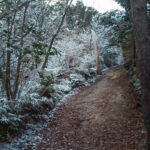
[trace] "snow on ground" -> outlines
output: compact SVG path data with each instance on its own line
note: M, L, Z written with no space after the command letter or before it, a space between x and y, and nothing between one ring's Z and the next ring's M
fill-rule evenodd
M0 147L1 150L24 150L30 148L32 148L32 150L36 149L36 143L37 141L41 141L43 137L41 136L43 135L37 135L37 131L39 134L39 130L40 131L47 127L48 124L50 120L51 120L55 117L55 113L60 106L64 103L66 103L68 98L78 93L78 92L80 88L76 88L72 91L71 91L67 94L58 102L53 110L47 115L45 115L46 122L42 123L37 123L35 124L31 123L26 125L26 129L23 134L19 137L15 139L10 142L1 144ZM86 86L90 86L91 84L92 83L96 81L100 76L97 76L87 81Z
M40 80L38 75L36 71L32 73L29 81L28 81L21 94L20 102L21 104L25 103L29 103L36 106L40 105L41 101L47 102L51 102L54 109L46 115L42 113L42 117L46 120L44 123L28 123L24 132L21 136L13 140L9 143L4 143L0 145L0 150L18 150L22 149L22 150L32 147L32 150L36 148L35 142L42 139L42 135L37 136L37 132L41 130L46 127L48 122L53 118L56 111L62 103L66 102L67 98L77 93L80 88L84 86L88 86L96 80L96 79L100 77L96 75L96 70L95 53L91 41L91 37L90 32L86 32L77 34L75 31L70 31L69 35L64 35L61 40L57 41L55 44L56 49L60 50L61 55L53 56L49 59L48 68L45 69L44 73L44 77L43 81ZM119 51L121 50L116 47L115 49L106 49L103 45L101 48L102 53L100 57L103 65L103 69L107 69L109 67L105 63L107 60L104 61L103 55L106 51L113 55L114 53L116 54L113 58L114 63L110 62L109 65L118 65L122 63L122 58ZM46 92L44 91L50 91L50 95L44 95ZM101 39L105 37L101 37L97 36ZM107 44L106 40L103 44Z

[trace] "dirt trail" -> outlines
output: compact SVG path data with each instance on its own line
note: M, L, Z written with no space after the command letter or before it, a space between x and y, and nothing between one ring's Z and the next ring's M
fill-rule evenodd
M38 146L38 150L137 150L141 150L140 145L145 137L145 135L143 132L143 122L141 113L139 108L136 107L137 96L135 95L133 90L128 81L128 77L123 69L112 69L105 72L105 75L95 83L88 87L81 89L79 93L72 97L68 99L67 103L62 105L55 114L55 118L50 122L48 126L50 130L46 129L42 132L44 137L42 142Z

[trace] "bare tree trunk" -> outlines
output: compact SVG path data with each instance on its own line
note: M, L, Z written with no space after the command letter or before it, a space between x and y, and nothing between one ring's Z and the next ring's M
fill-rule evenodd
M45 67L46 69L46 65L48 62L49 54L52 48L54 42L58 34L59 33L64 21L67 11L71 4L73 0L71 0L69 4L69 1L67 1L67 6L66 7L63 15L60 23L55 34L53 35L51 41L50 40L50 45L49 45L47 53L45 57L44 62L42 66L42 71Z
M11 96L11 91L10 78L10 65L11 53L9 52L7 52L7 56L6 69L6 76L5 85L7 97L8 100L10 100Z
M96 60L97 72L98 75L102 75L101 67L100 64L101 66L100 62L99 53L99 49L97 40L96 33L92 30L91 29L92 35L92 37L94 45L95 52L96 56Z
M9 101L11 98L12 93L11 90L10 75L10 65L11 57L11 53L8 49L6 57L6 70L5 74L6 74L5 82L5 86L7 98ZM7 21L7 28L8 32L7 43L7 48L11 47L10 46L10 38L11 34L10 27L10 19L8 16ZM7 8L9 11L9 6L7 6L7 1L6 3Z
M6 76L4 80L5 87L6 91L7 98L10 99L12 98L13 94L11 84L10 78L11 74L11 64L10 66L11 60L11 52L9 51L7 51L6 60L6 73L5 71ZM8 32L7 46L9 49L10 45L10 38L12 34L12 31L15 20L16 14L16 10L14 10L14 14L12 20L13 21L10 21L10 17L6 15L7 16ZM10 10L10 6L8 5L8 1L6 0L5 3L6 3L6 7L8 11ZM20 0L18 0L17 5L18 5ZM4 59L4 66L5 64L5 58ZM4 55L5 56L5 52Z
M17 67L16 76L14 84L14 85L13 99L15 99L18 91L19 83L20 72L21 68L22 60L22 51L20 51L18 59ZM22 24L21 33L21 39L20 44L22 48L24 44L23 33L24 35L24 28L26 16L27 8L28 8L28 4L26 4L24 12L23 20Z
M133 27L135 36L135 40L137 52L138 66L140 74L140 77L143 95L142 98L144 113L145 125L147 132L147 149L150 150L150 35L148 22L147 9L147 1L145 0L130 0L131 4L132 17L133 23Z

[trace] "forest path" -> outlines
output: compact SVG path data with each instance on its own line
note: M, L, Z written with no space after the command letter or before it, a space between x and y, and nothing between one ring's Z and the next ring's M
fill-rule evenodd
M140 110L136 106L137 97L133 90L128 81L129 80L124 70L122 69L110 69L104 73L105 75L100 79L96 82L91 85L80 90L78 94L68 99L66 103L61 106L56 113L54 119L50 122L48 126L49 130L45 128L42 132L43 138L42 142L38 143L38 150L135 150L139 150L142 139L144 139L143 126L142 116Z

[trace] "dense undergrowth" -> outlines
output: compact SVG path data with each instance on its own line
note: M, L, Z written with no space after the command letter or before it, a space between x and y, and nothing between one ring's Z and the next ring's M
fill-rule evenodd
M56 103L57 103L67 94L74 89L77 88L85 86L90 80L96 76L96 70L92 68L88 68L85 72L81 70L77 70L67 75L66 79L62 78L55 79L55 82L51 74L50 76L46 76L44 80L41 81L40 86L38 86L30 87L29 91L23 96L21 100L17 101L9 101L2 99L0 102L0 140L4 140L9 139L10 135L15 135L23 128L26 123L40 121L45 121L45 114L47 114L54 108Z
M21 95L19 100L9 101L5 99L1 99L0 106L1 115L0 124L0 140L8 140L11 136L9 135L14 135L20 132L24 127L26 123L33 122L42 121L46 121L47 117L45 117L45 114L48 114L63 97L67 94L75 89L88 85L92 80L92 79L96 78L96 70L95 53L92 47L90 50L90 38L89 33L82 33L77 36L74 32L70 37L64 35L63 41L58 41L56 46L61 47L62 51L60 56L53 56L48 66L50 66L44 70L41 79L36 71L31 77L31 78L26 84ZM103 57L103 52L105 57L105 47L102 47L101 50L102 54L101 57L101 61L103 69L115 65L119 65L118 59L120 59L120 53L114 56L114 52L112 48L108 51L110 56L112 52L112 58L117 58L110 63L109 60L107 64L107 58ZM72 56L73 56L73 61L69 63L65 60ZM72 53L77 53L76 55ZM67 43L64 41L68 41ZM69 32L72 33L72 31ZM74 45L74 47L71 46Z
M11 19L13 34L9 35L6 26L9 22L4 19L0 22L1 42L1 49L6 50L0 52L0 56L3 57L3 54L10 53L12 58L9 60L11 64L10 77L11 86L9 90L14 92L14 85L16 81L17 62L19 65L19 57L21 61L20 74L18 87L18 91L15 99L7 99L7 88L5 88L4 84L8 79L4 77L0 74L0 116L0 141L3 141L11 139L12 135L16 135L24 129L27 123L34 123L38 121L46 121L49 113L63 97L75 89L88 85L91 81L97 77L96 70L96 58L91 35L91 28L96 32L99 48L101 67L103 69L122 64L123 60L120 45L114 44L110 44L108 34L111 30L114 34L115 23L122 15L112 17L114 20L113 28L101 23L99 19L116 13L100 14L95 10L93 8L84 6L82 2L78 2L75 6L71 6L68 10L65 22L53 44L51 51L47 52L49 41L55 35L56 27L58 27L64 10L64 6L66 5L63 0L53 5L46 5L45 0L31 3L27 9L27 11L17 13L15 20L9 15L7 19ZM5 75L7 66L5 66L6 62L6 58L4 59L0 59L1 63L1 67L0 71ZM42 64L47 54L49 58L46 67L41 71ZM7 38L8 34L10 37L10 44L7 43ZM22 37L24 45L20 46L20 40ZM23 18L25 19L26 16L26 23L21 23ZM10 1L12 6L16 5L14 1ZM24 31L25 32L20 38L20 32ZM34 12L32 17L30 11ZM20 51L22 55L18 55ZM74 17L71 16L72 13Z

